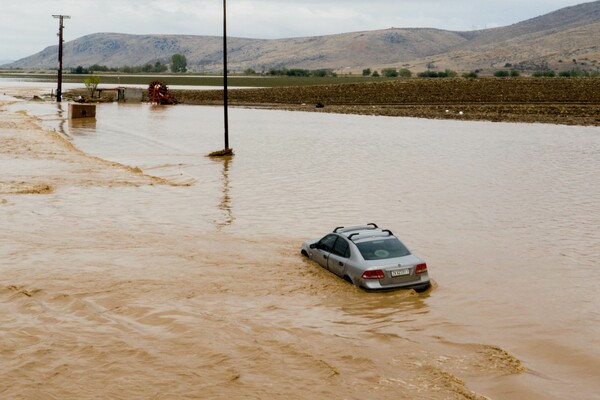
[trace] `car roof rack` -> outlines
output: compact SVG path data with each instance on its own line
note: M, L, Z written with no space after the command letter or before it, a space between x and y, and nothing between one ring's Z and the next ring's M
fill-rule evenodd
M333 233L338 233L346 231L358 230L373 229L378 229L379 227L374 223L367 223L369 224L358 226L354 226L346 228L347 227L342 226L336 227L333 231Z
M356 236L364 236L359 239L364 239L374 237L381 237L383 233L387 234L386 237L390 236L394 236L393 232L390 230L386 229L376 233L370 233L358 232L350 234L348 237L349 240L354 241L353 238Z

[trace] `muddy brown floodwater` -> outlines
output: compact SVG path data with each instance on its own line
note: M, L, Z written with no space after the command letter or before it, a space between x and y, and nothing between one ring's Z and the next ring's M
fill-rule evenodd
M600 128L428 120L243 109L230 109L230 141L237 154L230 160L211 161L203 155L222 146L222 108L197 106L99 105L95 121L66 121L64 111L56 104L18 102L0 110L0 258L0 397L10 399L180 398L343 399L526 399L600 398L600 296L596 288L600 277ZM417 254L427 260L434 287L423 295L408 291L367 294L299 256L300 244L340 225L369 222L390 228Z

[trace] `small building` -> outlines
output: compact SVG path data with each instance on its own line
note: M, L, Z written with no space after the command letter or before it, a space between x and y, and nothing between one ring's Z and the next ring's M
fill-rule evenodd
M118 96L117 101L121 102L142 102L143 98L144 90L140 88L119 88Z

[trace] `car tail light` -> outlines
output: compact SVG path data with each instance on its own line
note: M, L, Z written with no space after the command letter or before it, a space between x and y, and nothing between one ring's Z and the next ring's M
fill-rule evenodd
M427 272L427 264L425 263L421 263L423 264L418 264L416 267L415 274L421 274L425 272Z
M384 272L380 269L376 269L378 270L372 270L366 271L362 274L362 278L365 279L382 279L386 278Z

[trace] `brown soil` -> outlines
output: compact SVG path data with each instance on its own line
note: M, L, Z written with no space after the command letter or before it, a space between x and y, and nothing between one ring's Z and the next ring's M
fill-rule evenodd
M413 79L373 83L230 90L229 95L230 105L289 109L294 110L356 114L448 119L551 123L571 125L600 125L600 86L597 78L513 78L509 79L491 78L472 79L456 78L452 79ZM195 91L173 90L175 97L183 104L223 104L223 90ZM320 108L314 106L320 102L326 107Z
M27 194L52 194L56 188L67 186L78 186L82 187L97 186L113 187L126 186L141 186L159 184L177 185L163 179L144 174L139 168L123 165L87 155L82 152L57 132L44 130L36 124L35 118L23 112L12 113L5 110L6 102L0 102L0 163L4 166L0 184L0 195Z

